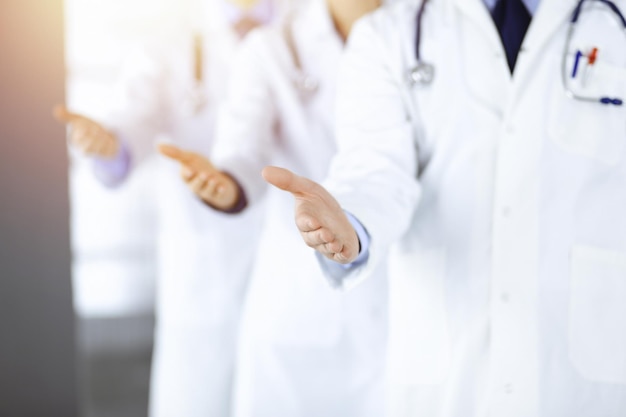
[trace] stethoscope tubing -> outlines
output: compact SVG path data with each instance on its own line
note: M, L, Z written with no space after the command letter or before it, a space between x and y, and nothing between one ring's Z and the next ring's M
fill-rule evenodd
M566 40L562 56L561 71L562 83L565 93L569 98L591 103L598 103L619 106L623 105L623 99L619 98L605 96L597 97L589 97L576 94L569 86L568 82L567 63L567 59L574 32L586 0L579 0L572 14L566 36ZM423 16L428 0L423 0L420 5L416 17L415 48L415 57L416 63L409 72L408 81L410 86L417 84L425 85L431 83L434 72L434 67L430 64L423 61L421 55L421 36ZM611 9L614 15L618 17L625 31L626 31L626 19L616 4L610 0L594 0L602 3ZM425 68L431 71L430 78L419 78L419 71Z
M420 50L421 44L421 38L422 18L424 13L425 7L429 0L423 0L418 10L416 17L416 23L415 46L415 56L417 63L421 62L421 54Z
M571 89L568 83L567 58L569 54L569 50L575 29L581 14L584 3L588 0L579 0L572 14L566 36L566 40L562 54L561 73L562 83L565 93L569 98L585 102L594 103L600 103L606 105L623 106L623 99L614 97L603 96L597 97L590 97L577 94ZM626 31L626 20L616 4L609 0L592 0L602 3L608 7L613 11L614 15L618 17L624 30Z
M415 47L415 64L409 71L407 75L409 86L420 85L428 85L432 83L435 75L435 69L433 65L421 59L421 53L420 49L421 45L421 41L422 19L428 0L423 0L419 8L416 16Z
M615 15L619 17L623 27L626 28L626 19L618 7L615 3L609 0L594 0L601 2L607 6L613 11ZM586 0L579 0L579 1L572 15L570 23L573 24L577 23L581 13L582 7Z

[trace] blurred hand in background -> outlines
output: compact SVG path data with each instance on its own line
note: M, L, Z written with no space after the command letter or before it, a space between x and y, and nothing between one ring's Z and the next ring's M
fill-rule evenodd
M175 146L167 144L159 144L158 149L161 154L178 162L181 164L181 176L183 180L193 193L210 205L221 210L228 210L234 207L241 197L237 184L230 176L217 169L208 159L201 155L193 152L185 151Z
M69 135L68 137L70 144L86 155L102 158L112 158L117 155L120 146L119 141L115 135L107 130L100 124L83 115L71 112L63 105L59 105L54 108L53 113L56 119L69 127Z

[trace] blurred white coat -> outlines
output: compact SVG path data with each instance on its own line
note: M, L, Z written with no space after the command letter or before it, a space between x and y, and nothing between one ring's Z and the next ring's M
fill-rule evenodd
M160 157L154 178L158 203L158 235L156 321L149 408L151 417L201 417L230 415L231 389L240 313L256 246L259 213L256 209L232 216L218 213L210 209L190 191L180 177L180 165ZM226 25L210 21L202 25L203 53L203 84L197 89L194 74L194 35L188 26L163 35L149 53L136 56L125 77L119 102L105 124L119 135L130 148L136 165L147 155L153 153L157 140L167 140L183 148L209 156L218 104L224 95L232 55L239 40ZM193 99L203 94L208 103L196 113Z
M318 181L323 179L336 149L333 131L335 83L343 43L335 30L324 0L313 0L282 25L253 32L244 42L233 69L231 88L223 116L219 124L214 160L219 167L233 174L242 185L252 207L264 196L267 213L245 310L236 383L235 416L240 417L380 417L383 412L383 371L386 323L386 285L382 274L350 293L333 290L325 280L312 250L304 246L293 222L293 196L267 185L259 174L266 164L279 165ZM299 89L296 81L303 75L309 76L319 87L314 91ZM288 45L291 37L301 66L300 74Z

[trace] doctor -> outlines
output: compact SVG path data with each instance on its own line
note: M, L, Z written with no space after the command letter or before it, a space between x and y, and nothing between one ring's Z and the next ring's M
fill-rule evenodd
M158 204L158 250L155 340L151 372L149 413L151 417L229 417L239 320L254 253L260 214L252 210L237 217L208 212L204 204L188 192L176 177L178 166L161 159L155 176ZM272 1L261 0L252 2L202 2L193 31L187 26L162 40L154 50L140 55L128 65L118 105L106 119L98 122L59 107L56 116L70 126L69 139L74 148L94 161L94 174L107 186L120 185L154 148L155 141L162 137L198 152L206 152L210 147L215 116L225 92L224 85L238 37L254 26L271 20L276 5ZM216 21L216 15L229 22Z
M277 26L253 32L246 40L234 67L224 117L218 124L218 135L211 162L194 153L169 146L160 147L163 153L181 162L183 179L196 194L218 210L233 212L251 209L264 199L267 209L261 241L246 303L236 382L236 417L380 417L383 413L383 381L386 320L386 285L379 269L375 278L351 293L329 291L310 249L300 245L297 231L284 222L292 207L290 196L266 185L259 173L267 163L281 164L319 181L326 176L330 160L335 151L333 106L338 65L344 42L355 19L378 7L378 0L312 0Z
M328 263L350 264L358 254L369 256L367 263L349 267L342 281L346 287L370 278L371 270L390 253L390 416L470 417L474 416L543 417L626 416L626 146L626 68L626 1L562 0L480 2L476 0L406 1L371 15L356 25L348 45L340 85L338 109L338 151L325 187L274 166L264 170L265 179L296 196L296 223L306 243L318 250ZM356 217L368 233L356 232L342 210ZM414 73L417 59L433 67Z

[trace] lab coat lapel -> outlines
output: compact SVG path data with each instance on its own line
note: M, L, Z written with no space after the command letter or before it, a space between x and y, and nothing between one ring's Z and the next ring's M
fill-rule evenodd
M531 53L541 50L545 43L570 17L577 3L577 0L541 0L539 7L532 21L524 41L523 47Z
M474 22L482 30L486 40L490 43L490 46L499 47L501 48L501 41L496 27L489 13L489 11L482 0L448 0L453 2L457 9L460 13Z
M460 56L467 85L477 105L483 106L498 117L503 114L505 105L508 99L511 88L511 79L505 52L496 27L486 6L481 0L448 0L453 2L456 13L456 20L453 24L460 26L462 34L460 41Z
M530 78L534 68L539 64L538 60L545 59L545 47L548 42L563 25L567 23L577 3L577 0L541 0L539 7L534 16L523 43L522 48L523 52L517 62L515 72L516 86L515 93L511 95L511 106L516 99L526 88L526 83Z

